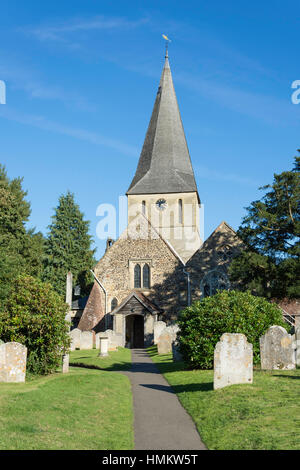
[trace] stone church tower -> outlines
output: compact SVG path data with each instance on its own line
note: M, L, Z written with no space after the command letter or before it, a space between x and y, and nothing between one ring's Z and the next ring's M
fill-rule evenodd
M167 53L152 114L139 160L136 172L127 192L128 202L128 226L116 241L110 241L104 254L93 270L95 281L82 315L78 317L78 329L97 332L111 329L122 338L122 345L129 347L143 347L153 343L154 322L161 319L169 323L176 321L182 309L192 302L208 295L214 295L217 289L227 289L231 287L227 273L231 260L241 250L241 242L231 228L226 222L222 222L202 245L199 232L199 208L200 200L174 89L168 57Z
M151 223L154 228L168 241L185 263L201 245L199 230L199 206L200 202L191 161L176 97L167 53L165 61L151 118L135 175L127 192L128 200L128 224L132 221L138 213L143 213Z

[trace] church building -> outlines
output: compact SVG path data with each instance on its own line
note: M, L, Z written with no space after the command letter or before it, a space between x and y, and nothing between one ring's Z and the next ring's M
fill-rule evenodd
M109 328L123 335L124 346L133 347L145 347L153 343L153 328L155 320L163 320L169 323L175 322L181 310L193 301L215 293L217 289L227 289L231 287L227 273L230 262L241 250L242 244L231 227L223 221L203 244L200 235L200 220L199 216L200 200L173 83L167 52L150 121L136 171L127 192L128 204L128 224L126 229L116 241L108 240L105 254L96 265L93 272L95 281L78 325L82 331L104 331Z

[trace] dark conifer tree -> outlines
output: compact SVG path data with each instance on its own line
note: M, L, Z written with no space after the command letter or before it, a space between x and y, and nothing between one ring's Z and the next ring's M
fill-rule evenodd
M83 214L74 200L74 195L68 191L67 194L61 196L50 226L46 246L45 267L43 275L43 279L51 283L55 290L61 295L65 296L66 280L66 276L69 270L73 275L73 285L79 285L81 289L81 295L88 294L91 282L92 282L90 270L95 263L94 256L95 250L91 249L92 239L89 233L89 222L84 220Z

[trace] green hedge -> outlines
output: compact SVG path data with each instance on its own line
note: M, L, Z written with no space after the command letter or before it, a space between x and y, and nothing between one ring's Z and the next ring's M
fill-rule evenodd
M213 368L214 349L216 345L223 333L242 333L246 335L248 342L253 343L254 364L259 363L259 339L271 325L279 325L286 328L287 326L283 319L281 311L277 305L270 303L263 298L251 295L249 292L231 291L222 290L215 295L196 302L182 311L178 322L181 330L179 335L180 347L185 362L189 368L209 369Z

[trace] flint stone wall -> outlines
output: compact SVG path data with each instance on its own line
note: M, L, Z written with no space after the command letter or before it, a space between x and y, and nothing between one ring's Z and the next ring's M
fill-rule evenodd
M0 382L11 382L9 383L25 382L26 370L27 352L27 348L23 345L14 341L9 343L4 343L0 345Z
M253 382L253 349L252 344L248 343L245 335L241 334L224 333L215 348L214 355L214 389L218 389L227 386L235 384L249 384Z
M271 326L267 331L260 339L260 346L261 368L267 370L288 370L295 369L295 350L293 338L282 326Z

